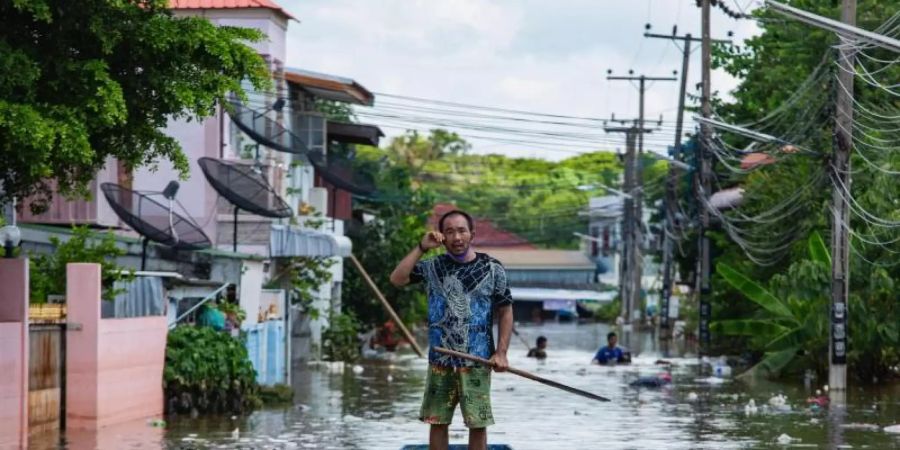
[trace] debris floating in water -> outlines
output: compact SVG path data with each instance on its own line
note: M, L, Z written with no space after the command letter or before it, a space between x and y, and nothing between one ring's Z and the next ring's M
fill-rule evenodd
M783 433L777 437L776 440L777 443L783 445L789 445L793 443L799 443L803 439L799 438L792 437L785 433Z
M862 423L849 423L847 424L843 424L842 428L850 430L871 431L879 431L880 427L876 424Z
M900 424L896 424L898 425L895 425L884 427L883 431L889 433L900 434Z
M231 433L231 439L235 440L239 439L240 435L240 433L239 428L235 428Z
M698 400L699 396L694 392L690 392L687 397L687 400L691 402L695 402Z
M758 410L758 407L757 407L754 399L750 399L748 403L745 405L744 409L745 415L749 416L757 414Z
M358 365L354 365L352 368L353 373L358 375L364 372L364 368L360 365L356 364Z

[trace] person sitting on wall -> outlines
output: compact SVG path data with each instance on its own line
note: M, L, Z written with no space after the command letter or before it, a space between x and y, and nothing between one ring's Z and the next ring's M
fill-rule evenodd
M546 350L547 344L547 338L544 336L539 336L536 341L536 347L529 350L527 357L533 357L539 359L545 359L547 356Z
M600 348L595 355L591 362L593 364L603 364L626 363L630 363L630 355L620 347L617 346L617 336L615 332L610 332L607 336L607 345Z

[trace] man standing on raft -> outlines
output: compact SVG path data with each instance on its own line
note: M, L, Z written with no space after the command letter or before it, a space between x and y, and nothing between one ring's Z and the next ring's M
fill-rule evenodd
M424 282L428 298L429 346L429 366L424 397L419 419L430 424L429 449L447 449L449 445L448 431L456 405L460 404L465 424L469 429L469 449L487 449L487 426L494 424L490 399L490 381L491 369L481 367L476 363L437 353L433 347L442 347L489 359L495 371L505 371L508 367L507 355L513 324L512 301L505 270L500 262L483 253L477 253L470 248L475 232L471 215L455 209L443 215L438 222L438 230L427 233L415 249L401 260L390 276L391 283L398 287L413 283ZM446 253L436 257L419 261L426 252L442 245L447 249ZM494 309L498 318L499 330L496 350L492 332Z

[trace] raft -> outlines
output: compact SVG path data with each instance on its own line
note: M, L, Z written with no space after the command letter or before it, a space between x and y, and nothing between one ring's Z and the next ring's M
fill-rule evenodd
M428 450L428 444L413 444L404 446L401 450ZM514 450L509 445L501 444L488 444L488 450ZM468 447L467 444L452 444L449 446L449 450L467 450Z

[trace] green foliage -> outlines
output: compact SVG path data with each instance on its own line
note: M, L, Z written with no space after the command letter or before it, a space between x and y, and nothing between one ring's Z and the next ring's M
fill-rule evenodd
M816 292L822 306L814 313L826 320L829 279L826 268L831 264L824 239L815 244L803 239L816 231L823 233L831 227L832 185L828 168L833 144L836 55L831 46L839 42L834 34L798 21L785 19L762 7L753 13L766 20L759 21L762 32L741 46L717 46L714 50L714 64L742 80L732 94L735 102L720 102L715 111L730 123L756 123L780 106L783 110L778 119L765 122L765 132L777 136L789 136L791 141L820 154L786 155L776 163L741 178L719 171L720 185L740 184L746 191L739 211L728 213L738 220L770 211L790 196L795 197L789 208L760 221L741 221L743 240L787 246L783 256L760 266L749 262L743 250L721 233L715 233L716 259L766 289L793 310L792 299L809 297ZM900 182L887 172L900 170L900 131L873 129L862 113L854 130L856 142L851 156L854 209L865 214L851 214L851 238L848 358L851 372L865 383L887 375L886 368L900 361L896 350L900 343L893 324L900 323L900 316L894 280L900 279L900 267L897 263L896 229L870 223L873 215L895 222L900 216L896 200L900 195ZM724 274L713 279L713 310L716 320L757 319L761 313L756 303L731 301L739 292ZM897 100L880 88L857 80L854 96L860 107L884 116L896 116ZM890 0L859 0L857 22L861 28L873 30L900 10L900 4ZM836 20L840 14L840 2L793 0L792 6ZM812 359L811 352L820 352L815 361L805 362L821 370L828 356L821 345L803 344L804 359ZM888 84L900 76L900 66L895 65L878 69L877 78ZM823 77L814 80L806 93L798 89L822 62ZM867 56L889 61L896 56L880 49L867 49ZM743 149L750 142L745 139L726 135L729 143ZM777 155L780 149L764 145L755 148ZM744 341L731 339L725 343L732 351ZM813 273L824 271L819 282L810 283ZM788 100L800 91L801 97L792 103ZM804 364L794 359L786 368ZM809 190L797 189L810 183ZM807 326L815 329L827 323Z
M594 314L594 318L600 322L615 323L616 319L621 315L621 298L617 296L612 302L602 305Z
M294 257L285 259L287 267L284 272L273 280L270 287L274 287L282 278L288 278L290 285L289 297L292 304L300 305L301 309L313 319L317 319L321 313L313 304L317 298L317 292L321 285L328 282L332 279L330 267L336 263L333 259L326 257Z
M216 413L238 413L249 412L261 405L256 380L256 373L249 359L244 343L226 333L217 332L209 327L198 327L183 324L168 333L163 382L168 413L185 413L193 411Z
M351 311L347 313L334 313L330 315L328 328L323 331L322 336L322 350L323 358L327 361L338 361L351 362L356 360L359 356L360 346L358 338L358 334L360 329L360 324Z
M259 386L259 390L258 394L263 405L270 406L288 406L292 404L294 393L292 388L290 385L282 384L277 384L273 386Z
M409 169L384 157L385 151L370 147L357 147L357 153L361 169L368 171L375 178L379 193L379 197L359 199L359 206L365 211L373 213L377 218L357 227L348 229L348 235L353 242L354 253L381 291L392 304L405 323L415 323L425 319L427 312L427 305L423 292L419 289L412 287L398 289L389 283L389 276L396 263L415 247L426 231L426 223L434 204L434 198L428 188L413 189ZM346 311L351 311L366 325L372 326L386 322L388 318L381 305L352 264L345 264L342 294L342 305Z
M133 271L127 271L115 264L116 258L125 254L125 250L119 248L116 243L115 235L111 232L99 234L84 226L75 226L69 239L63 242L58 236L50 236L50 242L56 251L48 254L30 254L30 281L31 303L44 303L49 295L66 295L66 265L70 263L96 263L101 264L102 300L113 300L119 292L114 287L115 281L130 281L133 277Z
M199 120L213 114L216 106L230 92L242 93L241 80L248 80L259 89L268 85L268 71L264 62L246 43L262 40L264 35L254 30L215 25L201 17L172 17L168 0L77 0L0 1L0 124L0 182L5 188L0 204L14 197L35 196L31 207L38 211L46 207L54 188L64 195L87 195L88 184L111 156L131 168L168 160L185 176L189 165L177 141L162 131L171 119Z
M500 155L477 155L468 153L469 145L455 134L437 129L426 137L414 132L396 138L381 154L400 167L405 168L413 179L412 186L441 194L437 201L453 204L477 216L490 219L499 228L516 233L536 244L551 247L577 248L578 239L572 236L572 231L585 232L588 221L587 217L576 213L585 209L590 197L606 194L597 184L616 185L622 167L615 154L610 152L597 152L583 154L557 162L533 158L510 158ZM664 166L653 162L646 162L645 178L659 177ZM654 191L647 196L650 201L660 194ZM384 199L388 201L403 201L401 197Z
M216 306L216 308L228 317L232 319L238 327L246 318L246 312L241 308L239 304L226 301L220 301Z
M830 267L825 264L827 251L820 235L814 233L808 240L809 256L816 259L800 260L791 265L787 273L773 277L769 290L724 263L717 264L717 273L744 297L758 305L759 309L753 319L720 320L713 323L713 332L734 336L747 336L754 350L765 352L765 356L750 372L763 371L770 375L776 375L793 362L799 360L797 369L811 368L822 373L827 362L829 286L828 277Z

